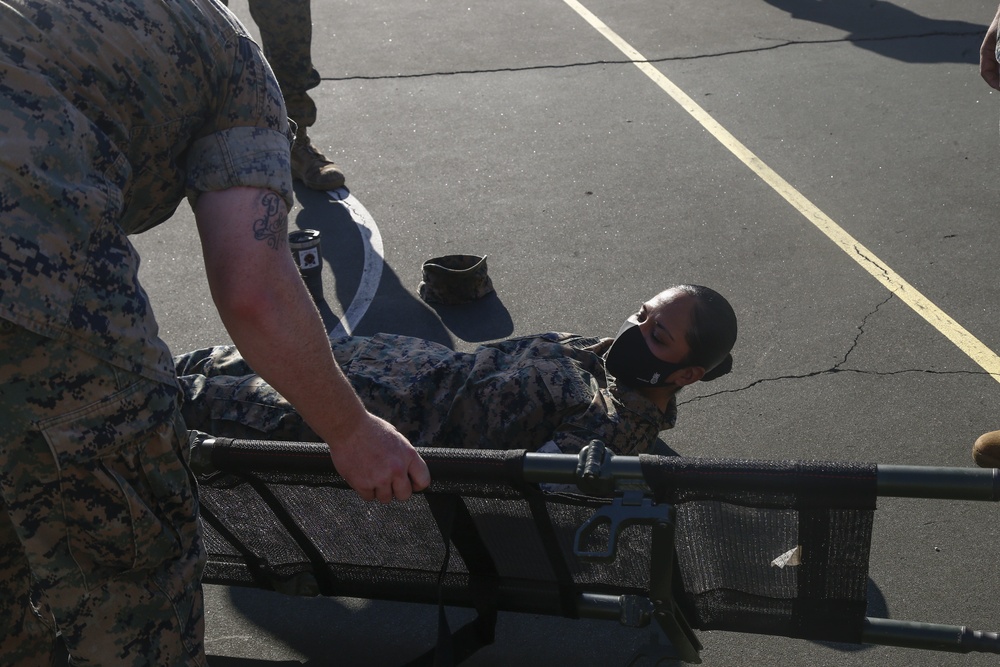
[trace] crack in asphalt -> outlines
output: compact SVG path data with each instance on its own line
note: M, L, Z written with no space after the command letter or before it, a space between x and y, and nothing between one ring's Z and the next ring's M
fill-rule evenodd
M321 81L387 80L449 76L475 74L520 72L550 69L561 69L607 65L648 64L716 58L735 55L743 55L774 50L792 46L871 42L922 39L932 37L956 37L976 36L981 39L984 31L936 31L909 35L853 37L807 40L785 40L765 46L693 55L669 56L651 59L633 59L599 60L560 64L526 65L528 66L427 72L387 75L352 75L340 77L321 77Z
M678 406L726 394L740 393L762 384L766 383L790 380L798 380L839 373L852 373L863 375L886 377L905 374L920 373L938 375L983 375L983 371L941 371L926 369L905 369L890 371L880 371L855 368L843 368L851 354L859 345L869 319L879 312L881 308L895 297L891 293L886 299L877 305L873 310L866 314L857 328L858 332L841 359L830 368L799 374L792 374L758 379L740 388L723 390L691 398L684 401L679 401Z
M878 269L878 270L883 276L888 278L890 274L888 269L883 265L875 261L873 255L869 254L866 248L857 244L853 244L853 249L856 255L870 265Z

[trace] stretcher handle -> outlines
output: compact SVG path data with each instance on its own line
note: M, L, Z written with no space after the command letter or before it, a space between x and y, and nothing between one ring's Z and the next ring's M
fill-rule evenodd
M865 644L885 645L945 652L962 653L978 652L1000 654L1000 634L991 632L975 631L963 626L955 626L874 618L865 618L861 642Z
M889 465L878 465L877 470L877 487L879 496L961 500L1000 501L1000 469L994 469Z
M208 475L219 472L246 472L265 471L287 473L314 473L327 474L335 472L327 443L316 443L248 440L209 437L193 439L190 444L190 464L196 475Z
M207 437L191 442L191 467L197 475L208 475L219 472L244 472L337 475L327 443L272 441ZM489 482L514 484L523 483L524 450L476 450L429 448L419 448L419 452L427 464L433 480ZM576 457L569 457L575 465Z

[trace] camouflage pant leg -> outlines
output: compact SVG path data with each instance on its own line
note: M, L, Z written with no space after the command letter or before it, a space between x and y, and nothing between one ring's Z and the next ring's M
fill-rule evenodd
M182 412L187 427L219 437L309 442L319 442L320 439L283 397L256 374L234 346L226 345L196 350L174 357L175 370L184 394ZM342 337L331 341L332 350L336 360L342 367L348 365L369 341L361 337Z
M252 370L234 346L217 346L187 353L174 358L175 367L184 396L182 414L188 428L219 437L309 442L319 442L319 438L286 399Z
M21 665L51 665L55 656L56 632L51 616L47 620L43 615L44 611L37 608L37 600L33 600L30 568L25 554L17 537L16 531L4 505L0 501L0 652L6 664ZM16 642L8 641L8 637L19 638Z
M13 578L0 580L0 605L25 598L25 590L62 635L76 665L204 665L203 618L200 578L205 556L198 520L194 482L186 463L186 440L177 405L177 388L134 376L69 347L5 323L0 328L0 440L0 495L12 529L0 533L8 542L0 546L5 552L20 549L30 570L30 583L23 580L25 568L14 565ZM4 613L0 617L0 656L19 656L13 665L42 665L52 646L40 640L37 624L26 630ZM14 608L13 619L26 618L24 610Z
M289 117L300 126L308 127L315 124L317 113L316 104L306 92L318 86L321 80L311 58L312 25L310 0L249 0L250 12L260 32L264 53L274 72L284 96Z

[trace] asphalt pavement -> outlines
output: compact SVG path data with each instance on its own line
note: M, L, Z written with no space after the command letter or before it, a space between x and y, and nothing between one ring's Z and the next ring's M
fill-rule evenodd
M682 282L709 285L729 297L741 320L733 374L683 391L677 428L662 437L679 454L971 467L971 443L983 432L1000 428L1000 285L996 273L1000 96L978 76L978 47L997 6L985 0L633 0L507 0L314 0L313 57L324 81L314 92L321 113L310 136L345 169L349 190L331 194L298 189L291 225L323 232L323 314L329 325L364 335L382 331L421 336L463 349L508 336L555 330L610 337L643 300L669 285ZM999 631L998 507L988 503L881 499L871 557L872 615ZM400 665L434 643L434 607L357 600L292 598L259 591L208 586L207 647L213 666ZM208 295L193 218L185 204L168 223L134 240L144 260L141 276L161 323L161 334L175 352L229 341ZM502 613L496 643L467 662L469 666L625 665L650 634L601 622ZM754 635L702 632L704 665L829 665L994 665L996 656L944 654L890 647L852 647ZM432 308L416 296L423 261L444 254L486 254L496 296L465 308ZM245 0L233 0L231 7L253 29Z

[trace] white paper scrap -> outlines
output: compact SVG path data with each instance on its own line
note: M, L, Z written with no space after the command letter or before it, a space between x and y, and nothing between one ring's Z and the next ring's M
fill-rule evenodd
M797 546L774 559L770 564L779 568L783 568L786 566L796 566L801 565L801 546L797 544Z

